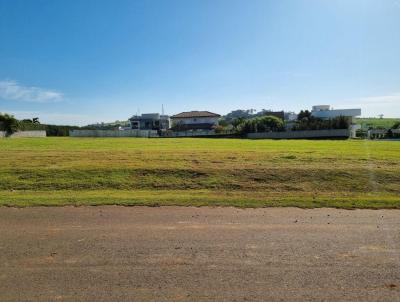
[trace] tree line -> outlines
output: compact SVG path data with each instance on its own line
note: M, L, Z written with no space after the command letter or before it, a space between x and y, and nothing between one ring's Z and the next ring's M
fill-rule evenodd
M217 133L229 130L239 134L243 134L261 132L297 131L312 130L337 129L349 129L351 121L349 118L341 116L329 119L322 119L312 116L310 111L306 110L299 113L296 121L286 121L278 116L272 115L272 111L267 110L263 110L257 113L252 109L248 110L234 110L220 119L219 124L216 128Z
M20 131L45 130L47 136L69 136L69 130L90 130L94 128L88 127L71 126L63 125L55 125L41 124L38 118L27 119L19 120L13 116L5 113L0 113L0 131L5 131L9 135L15 132Z

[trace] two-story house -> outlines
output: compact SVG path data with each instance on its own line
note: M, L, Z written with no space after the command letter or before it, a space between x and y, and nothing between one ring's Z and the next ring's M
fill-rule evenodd
M218 121L221 115L206 111L191 111L189 112L184 112L171 116L172 126L173 129L178 131L195 130L211 130L214 126L218 125Z

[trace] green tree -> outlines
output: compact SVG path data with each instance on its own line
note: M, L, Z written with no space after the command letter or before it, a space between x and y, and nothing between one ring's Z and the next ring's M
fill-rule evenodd
M227 127L229 124L225 119L221 118L218 122L218 125L223 127Z
M307 110L303 111L304 110L301 110L297 117L298 121L300 121L306 118L306 119L310 120L312 117L311 112Z
M261 116L263 117L258 117L241 121L241 123L236 127L238 132L243 133L267 132L276 131L283 131L284 129L284 123L281 119L274 116Z
M7 132L9 134L11 134L15 132L19 129L19 124L18 120L14 118L14 116L7 114L0 114L0 129Z
M293 131L309 130L313 130L336 129L348 129L350 125L350 121L348 117L341 116L330 119L323 120L319 118L315 118L315 117L311 115L307 115L307 113L303 113L302 118L299 118L295 125L292 128Z

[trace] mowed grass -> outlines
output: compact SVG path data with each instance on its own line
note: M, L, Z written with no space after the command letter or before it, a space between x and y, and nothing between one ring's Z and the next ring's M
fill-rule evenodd
M101 205L105 204L158 206L162 205L227 206L250 207L275 206L360 208L400 208L400 142L372 141L250 140L232 139L151 139L129 138L50 138L0 139L0 205L8 206L55 205Z
M369 127L378 128L385 128L387 129L393 127L396 123L400 122L400 118L381 118L383 119L377 118L356 118L356 123L361 125L363 129L368 129Z

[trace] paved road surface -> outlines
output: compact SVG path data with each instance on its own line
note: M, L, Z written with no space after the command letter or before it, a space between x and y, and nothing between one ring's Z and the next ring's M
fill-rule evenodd
M255 209L170 207L153 208L143 207L112 207L17 208L0 208L0 301L289 301L400 301L400 210L362 210L352 211L328 209L303 210L292 208Z

